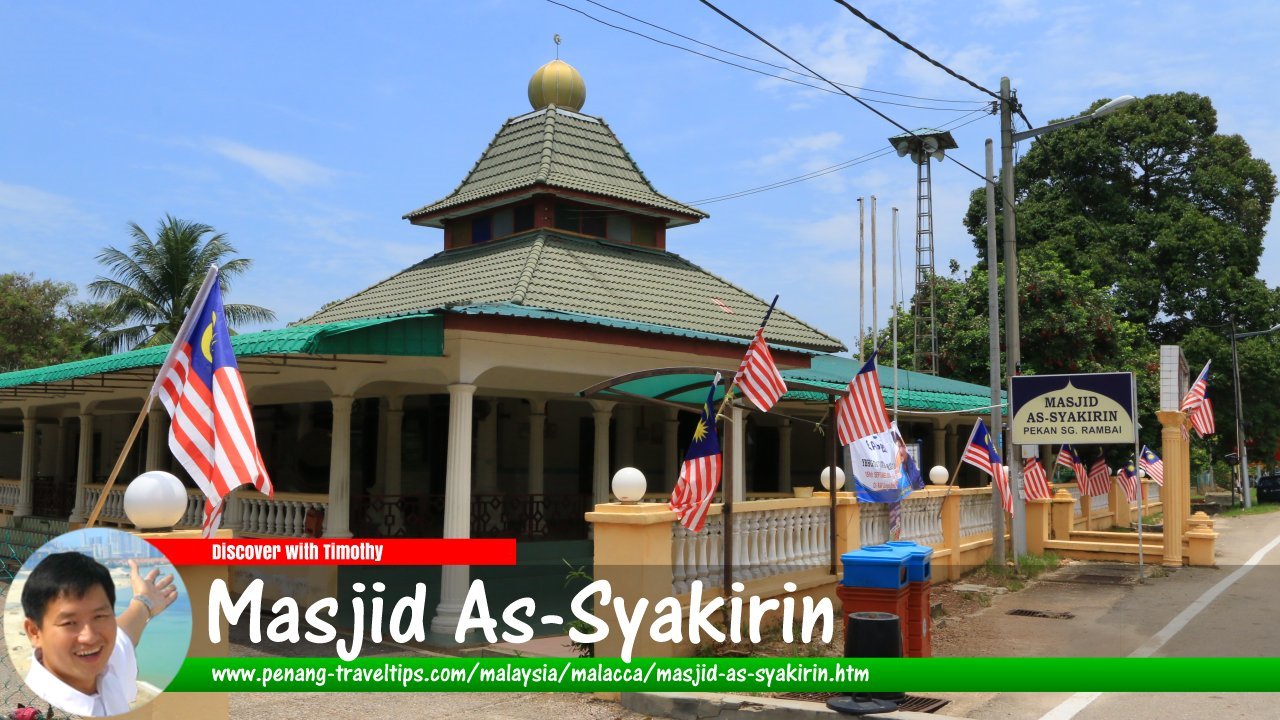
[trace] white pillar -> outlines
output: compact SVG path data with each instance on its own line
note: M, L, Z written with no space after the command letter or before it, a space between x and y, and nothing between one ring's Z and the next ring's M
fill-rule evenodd
M351 423L353 398L349 395L334 395L331 399L333 420L331 433L330 470L325 537L348 538L352 537L349 527L350 501L350 457Z
M497 478L498 432L499 399L495 397L487 400L489 411L485 418L478 423L476 443L476 463L475 474L477 494L498 494Z
M92 483L94 462L93 454L94 415L83 411L79 416L79 441L75 495L75 503L70 520L74 522L86 522L89 510L87 506L84 489L86 485Z
M634 466L635 458L636 412L639 408L628 405L619 405L616 414L617 420L615 438L617 446L615 455L617 467L629 467Z
M530 399L529 426L528 492L531 495L542 495L545 491L544 477L545 451L546 400Z
M613 403L602 403L598 406L593 405L594 431L593 492L594 504L609 503L610 469L609 465L610 453L610 423L613 407Z
M672 408L666 408L665 413L663 450L664 454L665 490L674 490L679 477L680 461L678 444L679 410Z
M162 406L151 409L147 422L148 433L145 466L146 471L164 469L166 442L166 411Z
M739 407L732 407L730 414L732 439L731 450L733 457L731 468L735 502L746 501L745 463L746 435L745 429L746 419L744 410Z
M60 416L58 424L54 476L55 484L61 486L67 478L66 465L67 448L69 441L70 426L68 417Z
M778 429L779 484L779 490L783 492L791 492L792 488L791 465L791 442L792 428L790 420L784 420L782 425Z
M402 459L403 397L399 396L387 397L383 428L385 427L382 462L384 466L381 476L385 495L397 495L401 494Z
M23 419L23 434L19 499L13 513L14 517L19 517L31 515L32 509L34 484L38 459L36 455L37 441L37 420L32 409L28 409Z
M443 538L466 538L470 536L472 433L473 396L476 389L474 385L460 383L447 386L450 393L445 505L443 524ZM452 637L459 621L469 582L469 566L444 566L441 570L441 591L440 600L430 626L431 632Z

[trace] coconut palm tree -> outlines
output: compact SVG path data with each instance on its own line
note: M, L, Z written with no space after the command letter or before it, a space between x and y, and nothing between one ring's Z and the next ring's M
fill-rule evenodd
M152 239L137 223L130 223L131 243L127 252L108 246L97 257L110 277L99 277L87 286L94 297L105 301L109 310L117 320L117 326L100 334L95 342L106 351L131 349L172 342L197 293L211 262L220 266L220 286L224 293L228 291L230 279L250 268L251 260L244 258L229 258L237 252L223 235L207 225L182 220L166 214ZM231 325L275 320L274 312L260 306L243 304L225 304L225 314Z

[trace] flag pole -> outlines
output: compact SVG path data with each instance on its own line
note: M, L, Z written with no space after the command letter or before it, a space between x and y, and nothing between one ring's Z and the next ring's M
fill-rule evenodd
M964 463L962 459L957 462L956 467L948 481L947 486L947 491L944 495L944 507L946 501L949 497L960 468ZM972 442L976 434L976 429L981 422L981 418L977 418L971 430L971 433L964 447L967 449ZM993 479L992 485L993 493L997 490ZM941 518L942 514L942 506L940 506L938 517Z
M212 283L217 281L218 265L211 264L191 306L176 334L164 361L157 372L156 377L104 487L87 520L85 527L94 527L116 480L158 393L161 386L181 349L179 342L187 336L196 319L196 313L204 304L212 287Z

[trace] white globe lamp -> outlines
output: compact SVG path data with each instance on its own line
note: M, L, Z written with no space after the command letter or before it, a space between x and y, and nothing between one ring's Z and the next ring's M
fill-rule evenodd
M826 467L820 475L820 480L822 487L826 490L830 491L830 475L831 467ZM835 480L837 492L845 485L845 474L841 468L835 467Z
M643 498L647 488L646 478L641 471L633 467L625 467L620 469L613 475L611 483L612 492L622 504L635 504Z
M929 472L929 478L931 483L937 485L947 484L949 480L949 474L946 468L940 465L936 465L931 468Z
M180 521L187 508L188 497L182 482L173 474L162 471L148 471L136 477L127 487L124 494L124 512L138 530L169 530Z

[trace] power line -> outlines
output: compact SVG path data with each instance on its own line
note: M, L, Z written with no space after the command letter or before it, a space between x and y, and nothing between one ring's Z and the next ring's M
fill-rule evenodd
M955 78L964 82L976 89L987 94L996 99L1000 99L999 94L982 86L935 60L864 14L859 10L850 5L844 0L833 0L843 6L850 12L885 35L896 43L914 53L926 61L942 70Z
M591 15L582 10L555 0L545 0L549 3L580 14L597 23L638 36L644 39L707 59L760 75L799 85L827 93L850 95L839 86L824 79L823 80L836 87L835 90L767 72L665 41L629 28L611 23ZM879 99L867 98L867 101L887 105L927 110L963 112L968 108L933 107Z
M833 86L842 94L848 97L896 127L913 138L921 139L917 134L879 110L867 104L864 100L849 93L799 61L740 22L717 7L708 0L699 0L705 5L735 25L789 60L825 82ZM986 184L987 178L956 159L956 164L978 177Z
M802 182L836 172L883 157L893 152L893 148L872 151L846 161L801 175L781 180L775 182L722 195L691 201L692 205L706 205L752 195ZM978 117L974 117L949 129L955 130L980 120L990 113L984 109L973 111L968 114L983 113ZM944 129L969 115L965 115L949 122L940 129Z
M586 2L631 20L722 53L813 79L821 79L814 76L805 74L788 67L728 50L631 15L608 6L596 0L586 0ZM985 102L978 100L968 100L933 98L881 90L844 83L834 83L837 85L862 91L924 101L960 104L971 104Z

